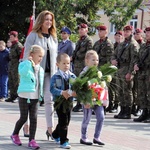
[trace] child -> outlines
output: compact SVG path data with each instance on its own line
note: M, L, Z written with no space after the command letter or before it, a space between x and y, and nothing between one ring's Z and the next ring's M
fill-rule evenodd
M19 146L22 145L22 144L19 137L19 132L22 127L27 120L28 116L28 112L29 112L30 126L30 131L28 147L33 149L37 149L40 148L39 146L34 139L37 125L37 116L38 104L38 100L40 100L41 102L43 95L43 85L44 75L44 71L42 67L40 67L40 62L41 62L44 55L44 51L43 48L37 45L33 45L30 50L29 56L28 60L26 60L20 63L18 69L20 77L20 81L18 89L19 102L20 114L20 118L16 123L15 128L12 135L11 136L12 141L14 144Z
M71 78L75 78L76 76L72 73L69 71L70 67L70 58L67 54L63 53L57 56L57 60L58 72L52 76L50 83L50 92L52 93L53 97L53 99L55 102L54 106L56 106L59 104L55 101L57 97L62 95L63 96L61 100L64 98L64 100L60 106L61 107L57 108L55 107L58 118L58 123L55 130L53 131L52 135L55 141L59 143L60 141L60 146L61 148L70 149L71 147L69 143L68 144L69 139L67 137L68 130L68 126L70 121L72 107L73 105L72 101L74 96L76 95L75 92L71 91L70 88L69 79ZM63 103L67 102L65 101L70 101L67 106L66 112L63 111ZM70 106L71 104L71 108Z
M6 101L5 100L7 96L8 98L8 70L9 56L9 52L6 48L6 44L5 42L1 40L0 43L0 102Z
M81 136L80 143L83 144L87 145L91 145L94 143L100 145L104 145L104 144L100 139L100 134L101 132L104 119L104 111L103 106L94 105L91 109L90 104L85 104L87 105L83 105L83 118L81 130ZM98 66L99 59L97 54L96 51L90 50L86 53L85 58L85 64L86 66L80 74L80 75L87 71L88 68L92 66ZM96 122L95 131L93 141L93 143L92 142L88 140L87 133L87 129L89 122L91 118L92 112L92 110L94 110L96 117L97 121Z

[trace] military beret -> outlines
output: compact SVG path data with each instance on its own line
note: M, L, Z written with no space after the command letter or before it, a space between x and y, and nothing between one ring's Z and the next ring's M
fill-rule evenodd
M150 27L146 27L144 31L145 34L146 31L150 31Z
M128 25L123 28L124 32L126 30L131 30L132 32L133 27L130 25Z
M107 30L107 27L103 25L99 25L98 27L97 25L97 30Z
M116 34L123 35L123 32L121 31L116 31L115 36Z
M18 32L16 31L10 31L9 34L10 35L18 36Z
M142 33L143 32L142 29L138 28L137 28L134 33L134 34L138 33Z
M67 32L66 33L71 35L71 30L69 28L65 26L65 28L64 26L61 30L61 34L63 32Z
M81 28L88 28L88 25L83 23L82 22L79 26L78 24L78 29Z

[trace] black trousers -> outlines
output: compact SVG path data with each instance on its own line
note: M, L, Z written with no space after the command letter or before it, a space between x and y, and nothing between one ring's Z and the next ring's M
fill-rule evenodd
M19 101L20 116L19 120L16 123L15 128L13 134L13 135L18 134L19 134L19 132L22 127L27 120L28 116L28 112L29 113L30 127L30 132L29 141L30 141L35 138L35 136L37 125L37 119L38 103L38 99L30 99L30 103L27 103L27 99L23 98L20 98L19 96L19 100L18 103Z
M55 129L52 134L53 137L56 138L60 138L60 144L62 145L64 143L69 141L69 139L67 137L68 131L68 127L71 117L71 111L72 107L67 109L65 113L63 111L63 105L61 105L59 109L56 109L56 111L58 118L58 123ZM53 105L57 105L56 103Z

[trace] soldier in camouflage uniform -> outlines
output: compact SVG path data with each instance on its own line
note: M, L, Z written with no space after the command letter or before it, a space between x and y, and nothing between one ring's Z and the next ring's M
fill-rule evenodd
M134 38L138 43L140 46L144 43L145 43L143 39L142 34L143 33L142 29L138 28L134 31Z
M116 49L119 44L123 41L123 32L121 31L116 31L115 35L114 36L115 41L114 46L114 51Z
M101 66L107 63L110 63L110 59L114 51L113 44L108 38L107 35L107 27L105 26L101 26L101 25L97 27L98 33L100 39L97 41L95 43L93 47L94 50L97 51L97 52L99 56L99 66Z
M137 42L133 39L132 34L132 26L125 26L124 29L124 36L125 40L115 49L115 52L112 58L112 64L118 66L118 70L117 74L118 78L117 80L118 88L119 99L121 108L121 110L118 115L115 115L114 118L123 119L130 119L131 117L131 110L133 99L132 89L133 87L133 77L134 65L137 61L138 52L139 46Z
M114 51L113 44L108 38L107 35L107 27L102 25L101 25L97 27L98 33L100 39L97 41L95 43L93 47L93 51L94 50L98 53L99 59L99 66L101 66L107 63L110 63L110 59ZM109 89L109 105L106 110L107 111L111 111L111 110L113 107L113 103L115 96L113 90L112 91L109 87L108 91Z
M79 25L78 28L80 39L77 41L75 50L74 50L72 58L73 65L74 71L73 71L76 76L78 76L82 70L85 66L84 62L85 56L85 55L87 51L92 49L93 45L92 39L89 37L87 33L88 33L88 27L87 25L82 23L82 24ZM78 112L78 111L82 111L82 106L78 101L77 104L73 109L73 111Z
M118 97L118 93L116 89L117 89L116 85L117 87L116 82L116 74L115 74L111 82L112 85L113 83L113 91L115 96L114 100L112 109L109 110L110 113L117 113L118 111L119 102ZM114 36L115 41L114 46L114 51L118 46L123 40L123 32L121 31L116 31L116 32Z
M133 102L132 109L131 113L135 116L139 116L141 114L141 110L139 106L140 106L140 105L137 95L138 85L138 81L137 76L138 76L136 72L135 71L133 82L134 82L132 91L133 93ZM138 28L134 31L134 38L138 43L140 47L144 42L143 38L142 37L142 33L143 33L142 29Z
M146 43L142 44L140 48L139 53L138 63L134 66L134 71L135 69L138 73L138 98L140 102L140 106L142 109L143 110L141 115L133 121L138 122L150 123L150 27L147 27L145 30L146 39Z
M18 97L17 92L18 87L19 83L19 79L18 68L20 56L23 46L22 45L18 40L18 32L16 31L11 31L9 34L11 42L12 42L12 44L9 55L10 60L9 62L8 73L9 83L10 97L4 101L9 102L15 102L14 100Z

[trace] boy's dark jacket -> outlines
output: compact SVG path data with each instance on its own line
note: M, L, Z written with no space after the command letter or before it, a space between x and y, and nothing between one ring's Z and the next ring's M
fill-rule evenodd
M61 91L64 90L65 90L65 81L63 76L59 70L57 70L59 71L55 73L52 77L50 81L50 92L51 92L53 96L53 100L55 101L56 97L61 96ZM69 71L69 80L71 78L75 79L76 77L74 73L73 75L73 73ZM69 83L69 89L71 89L71 85Z
M3 75L5 74L6 76L8 74L8 70L9 56L9 51L6 49L2 51L0 51L0 74L4 74Z

